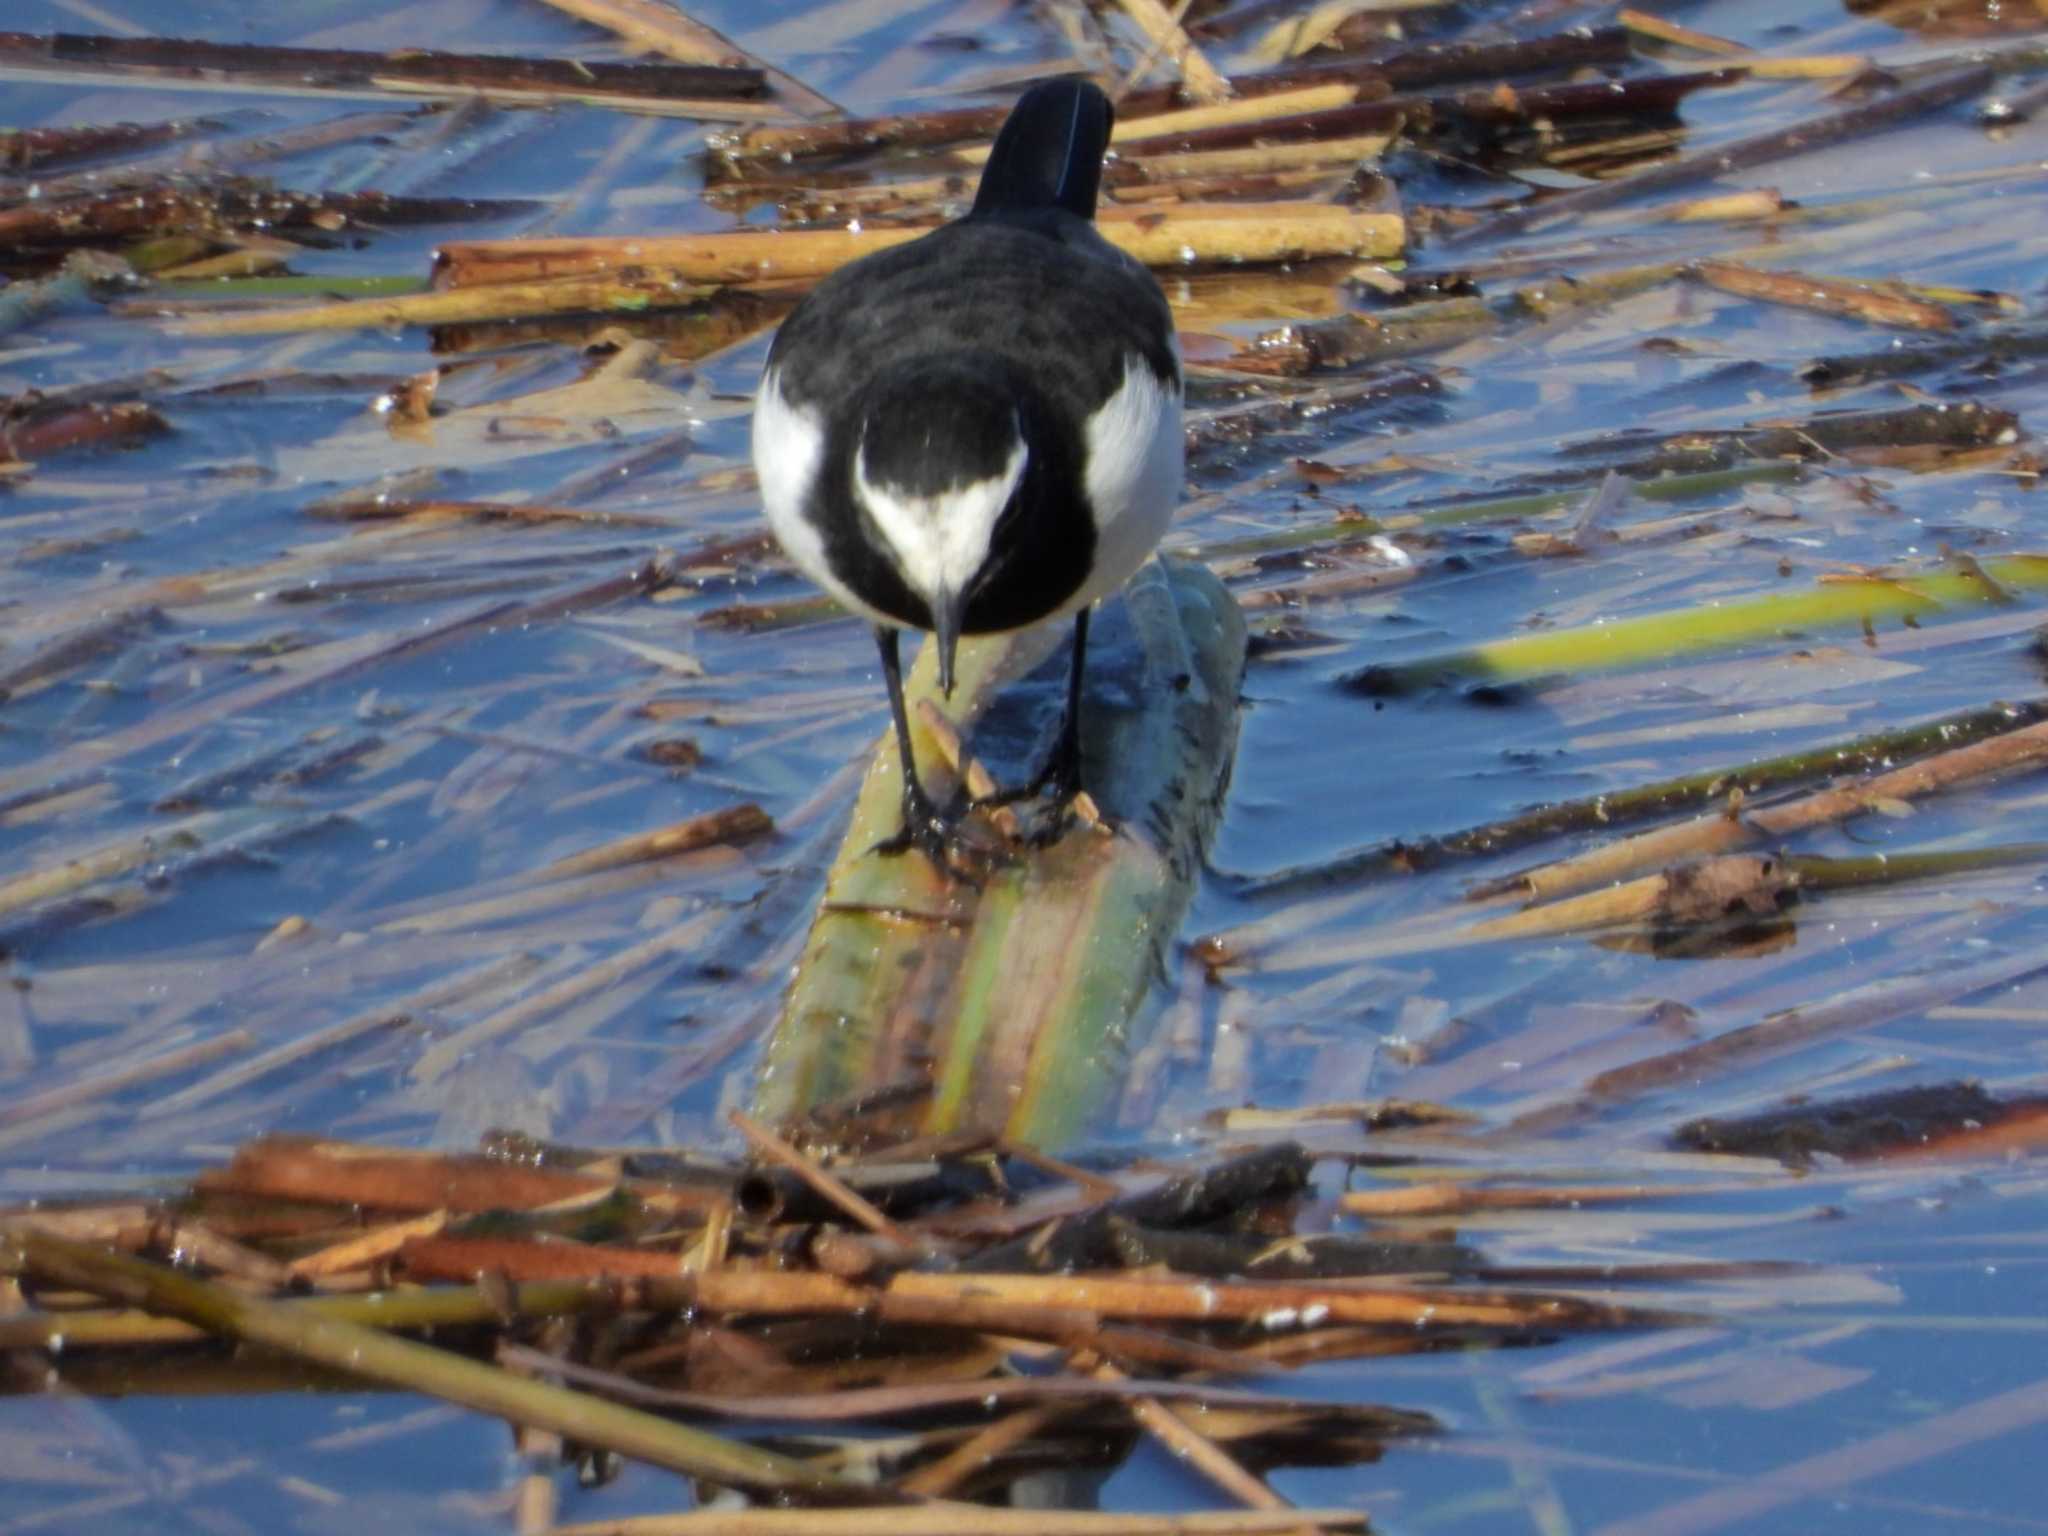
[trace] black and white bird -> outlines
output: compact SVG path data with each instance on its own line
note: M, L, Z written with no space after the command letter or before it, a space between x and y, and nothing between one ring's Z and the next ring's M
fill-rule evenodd
M775 336L757 396L751 444L767 517L789 558L842 603L874 623L902 761L904 828L883 851L918 847L943 868L951 825L922 787L912 755L897 648L900 628L936 633L940 688L950 696L957 639L1074 616L1074 641L1066 714L1045 771L1033 785L1065 804L1080 789L1079 711L1090 605L1120 587L1155 549L1179 500L1183 480L1182 371L1171 313L1155 278L1099 234L1092 223L1114 109L1094 85L1064 80L1035 86L1022 97L999 132L969 214L918 239L865 257L835 272L803 300Z

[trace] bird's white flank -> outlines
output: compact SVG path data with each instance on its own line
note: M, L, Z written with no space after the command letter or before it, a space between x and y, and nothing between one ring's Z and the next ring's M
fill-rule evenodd
M826 429L820 414L791 405L783 394L776 370L766 371L756 395L751 444L765 515L780 545L797 567L848 608L875 620L892 622L853 593L831 570L821 533L806 512L823 462Z
M1181 393L1176 385L1162 382L1141 358L1128 357L1121 387L1087 420L1085 490L1095 518L1098 543L1088 580L1066 607L1068 612L1118 589L1150 555L1168 526L1182 490L1184 449Z
M967 592L990 551L995 525L1021 481L1029 452L1019 434L1001 473L991 478L953 487L933 495L916 495L869 479L864 454L856 453L853 480L855 494L882 535L905 582L927 600Z

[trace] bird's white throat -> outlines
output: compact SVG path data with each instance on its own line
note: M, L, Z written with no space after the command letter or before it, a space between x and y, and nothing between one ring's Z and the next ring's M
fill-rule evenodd
M864 451L855 454L853 482L856 495L885 541L906 583L928 602L943 593L966 593L990 552L995 526L1023 477L1029 454L1020 437L998 475L924 496L869 479Z

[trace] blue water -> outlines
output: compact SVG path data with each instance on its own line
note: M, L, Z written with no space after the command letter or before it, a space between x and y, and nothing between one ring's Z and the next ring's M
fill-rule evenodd
M116 383L156 404L171 430L135 448L54 457L0 489L0 670L120 612L134 627L102 653L0 704L0 883L177 826L161 796L262 753L271 765L206 792L207 862L166 844L80 893L117 911L41 902L0 914L0 1200L170 1188L265 1129L464 1148L491 1124L589 1143L724 1145L852 792L845 774L886 722L869 639L844 619L751 634L697 622L729 605L809 596L780 565L746 557L689 588L550 616L542 607L657 558L758 531L744 443L765 336L647 365L652 397L565 408L596 325L498 333L458 356L416 329L211 339L80 301L0 337L0 396ZM1939 627L1816 634L1631 672L1531 682L1487 703L1457 684L1375 703L1340 688L1342 674L1541 628L1798 590L1845 570L1930 568L2048 548L2026 463L1992 454L1966 465L1824 460L1807 479L1619 510L1616 527L1693 514L1695 526L1574 558L1527 558L1500 523L1395 538L1422 574L1371 594L1314 598L1315 580L1361 569L1362 555L1229 573L1243 596L1307 582L1312 599L1287 612L1319 640L1252 663L1231 791L1184 936L1265 923L1253 963L1192 988L1176 953L1164 982L1198 1000L1203 1047L1098 1140L1167 1147L1214 1108L1426 1092L1432 1074L1493 1123L1569 1098L1594 1074L1684 1042L1633 1015L1665 1001L1706 1034L1885 979L1896 986L2042 945L2037 869L1816 900L1787 913L1778 947L1680 960L1568 938L1364 956L1374 938L1557 846L1332 894L1250 902L1239 879L2043 690L2028 597L1959 615L1975 638L1942 645ZM1755 1287L1717 1294L1710 1333L1646 1354L1609 1393L1551 1393L1545 1384L1612 1338L1317 1367L1275 1389L1435 1412L1451 1432L1362 1467L1274 1472L1289 1498L1364 1507L1389 1531L1654 1528L1661 1509L2018 1391L2009 1426L1884 1473L1862 1469L1781 1504L1727 1512L1716 1530L2033 1528L2044 1207L2038 1160L1704 1194L1659 1207L1719 1221L1587 1238L1564 1216L1466 1231L1501 1261L1801 1260L1842 1289L1754 1311ZM1424 359L1439 389L1331 411L1198 457L1178 544L1522 490L1569 463L1558 451L1629 429L1654 437L1965 397L2039 423L2048 389L2038 365L1942 370L1813 397L1796 372L1811 357L1885 345L1879 328L1669 283L1612 308L1483 338ZM413 1399L313 1394L64 1401L57 1474L0 1464L0 1529L334 1530L373 1513L406 1531L501 1529L513 1468L501 1426L450 1414L350 1451L314 1449L337 1429L409 1421ZM1418 249L1421 267L1475 266L1493 298L1544 275L1486 264L1550 254L1565 272L1845 233L1775 262L1815 274L1999 289L2032 316L2048 279L2038 216L2040 124L1986 134L1959 110L1938 124L1745 173L1813 215L1740 235L1624 212L1507 245ZM701 126L573 106L448 125L425 115L379 137L255 167L284 186L540 200L472 223L338 232L291 265L322 276L424 276L432 246L452 237L715 230L731 221L702 202ZM2025 979L1628 1101L1503 1157L1623 1175L1681 1119L1814 1095L1972 1076L1998 1092L2039 1091L2048 987ZM1065 57L1028 9L724 7L700 14L856 111L946 103ZM609 53L600 36L546 10L485 0L406 9L358 0L266 12L152 1L86 9L21 0L7 24L26 30L136 29L228 41ZM434 923L450 909L518 894L551 861L745 799L778 819L777 837L650 882ZM0 121L20 125L217 116L221 134L276 132L384 104L40 81L0 77ZM1802 837L1796 851L1840 856L2048 840L2038 784L2018 776ZM409 1077L424 1051L536 985L699 919L702 943L588 1004L481 1043L433 1083ZM532 963L532 980L478 989L187 1107L152 1108L261 1050L494 966ZM1787 52L1895 47L1901 35L1831 9L1717 1L1685 10L1686 24ZM336 495L564 504L627 521L393 530L311 515ZM1764 81L1687 99L1690 142L1717 145L1826 107L1819 85ZM1211 1508L1211 1490L1145 1445L1102 1484L1105 1508ZM564 1490L566 1519L673 1509L674 1480L633 1470L605 1491ZM372 407L395 382L445 363L431 435L392 435ZM1462 1031L1440 1061L1408 1072L1381 1042L1437 1018ZM0 1399L0 1442L49 1432L48 1399ZM224 1040L220 1055L108 1088L108 1072ZM1224 1025L1255 1032L1244 1078L1210 1074ZM704 759L682 775L648 761L648 744L685 737ZM1205 324L1205 343L1242 343L1268 321ZM1304 456L1348 472L1312 487L1288 466ZM80 1500L141 1489L153 1502L90 1512ZM1419 167L1411 200L1469 176ZM1197 414L1234 397L1214 377L1197 382Z

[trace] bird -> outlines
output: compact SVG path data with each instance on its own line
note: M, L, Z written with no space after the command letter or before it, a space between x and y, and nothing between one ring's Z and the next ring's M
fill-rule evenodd
M1080 80L1036 84L1020 97L998 132L968 213L919 237L859 258L824 278L787 316L771 343L755 399L750 445L766 519L792 563L846 607L873 625L902 768L903 829L876 846L885 855L917 848L943 870L960 817L936 805L915 769L897 643L905 627L935 634L939 689L951 697L958 639L1073 618L1073 642L1064 717L1043 768L1023 790L1001 797L1049 796L1061 820L1083 786L1079 729L1090 609L1134 574L1158 545L1180 500L1184 471L1184 372L1171 311L1154 275L1103 237L1093 221L1115 109L1100 89Z

